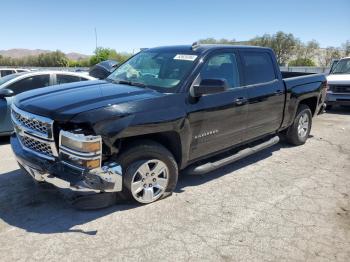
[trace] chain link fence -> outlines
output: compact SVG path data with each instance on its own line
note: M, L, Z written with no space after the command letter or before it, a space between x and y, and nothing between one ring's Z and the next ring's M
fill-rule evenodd
M314 73L321 73L328 74L330 70L330 68L328 67L305 67L297 66L295 67L280 67L281 72L282 71L291 72L297 72Z

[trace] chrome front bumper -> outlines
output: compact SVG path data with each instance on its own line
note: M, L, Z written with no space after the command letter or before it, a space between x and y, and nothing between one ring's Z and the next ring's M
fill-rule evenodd
M21 168L35 180L39 182L45 182L51 184L60 189L68 189L75 192L90 193L113 192L118 192L122 191L122 171L121 166L114 162L108 163L97 169L86 171L77 170L60 161L50 161L45 159L41 159L36 155L32 154L26 150L24 150L15 133L11 137L11 145L17 160Z
M326 103L328 105L350 105L350 93L339 93L327 92Z
M89 192L93 193L110 192L120 192L122 189L122 179L121 170L119 166L113 169L106 172L102 170L98 172L92 173L86 173L86 178L74 183L68 181L53 175L45 172L41 172L23 163L19 165L36 181L39 182L45 182L50 184L60 189L67 189L71 190L75 192Z

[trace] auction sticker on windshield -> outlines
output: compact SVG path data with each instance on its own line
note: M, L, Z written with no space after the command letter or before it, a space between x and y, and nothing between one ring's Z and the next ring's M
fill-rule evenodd
M176 60L181 60L194 61L197 57L197 55L180 54L178 54L173 58Z

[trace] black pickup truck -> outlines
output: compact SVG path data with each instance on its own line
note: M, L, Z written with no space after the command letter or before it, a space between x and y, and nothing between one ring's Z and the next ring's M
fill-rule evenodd
M197 175L207 172L277 143L282 134L293 145L303 145L309 136L313 117L321 110L326 94L326 79L324 75L311 75L283 78L271 49L258 47L215 45L190 45L153 48L140 52L121 65L105 80L81 82L43 88L20 94L15 99L12 109L12 115L15 131L11 138L12 147L21 168L37 181L50 183L60 188L83 195L111 195L116 198L129 198L141 203L150 203L170 195L176 186L180 169Z

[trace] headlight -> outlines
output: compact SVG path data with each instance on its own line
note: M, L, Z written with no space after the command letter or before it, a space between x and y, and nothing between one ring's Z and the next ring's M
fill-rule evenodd
M63 146L79 152L84 152L88 153L93 152L98 152L101 150L101 146L100 139L97 137L86 136L78 135L73 135L69 137L67 136L67 132L65 132L61 134L61 145Z
M101 136L97 136L78 134L61 130L63 131L60 132L59 152L61 159L66 163L71 164L79 168L88 169L92 169L96 168L101 167L102 153L102 141Z

